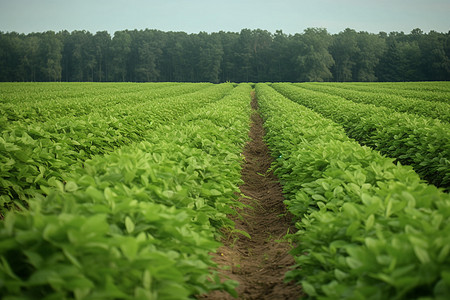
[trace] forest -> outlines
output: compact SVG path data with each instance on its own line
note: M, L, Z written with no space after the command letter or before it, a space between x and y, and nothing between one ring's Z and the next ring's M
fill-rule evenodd
M184 32L166 32L158 30L128 30L118 31L112 36L106 31L100 31L93 34L87 31L52 31L24 34L13 32L0 32L0 81L129 82L282 82L334 81L338 82L357 81L365 82L380 81L441 81L450 80L450 32L444 33L433 31L426 33L417 28L408 33L401 32L379 33L358 32L348 28L337 34L330 34L325 28L309 28L298 34L286 34L279 30L274 33L259 29L254 30L244 29L239 32L221 32L188 34Z

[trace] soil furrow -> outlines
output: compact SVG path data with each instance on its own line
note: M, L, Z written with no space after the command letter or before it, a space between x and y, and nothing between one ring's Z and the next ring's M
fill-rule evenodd
M277 178L270 170L272 160L269 150L263 140L264 132L263 121L257 111L258 104L254 92L252 92L252 107L254 111L252 115L252 124L249 134L250 140L244 149L243 154L245 161L241 174L244 182L240 187L241 192L246 195L239 200L252 207L241 210L240 213L244 219L234 218L236 228L250 233L251 239L240 235L238 239L232 238L224 242L224 246L220 248L215 256L215 260L222 268L226 268L222 273L227 277L240 282L237 290L239 299L298 299L301 295L301 289L297 284L284 282L284 275L294 263L292 256L288 254L291 247L288 242L282 240L286 233L293 230L292 219L286 211L283 201L282 188ZM214 292L201 298L205 299L234 299L229 295L223 292Z

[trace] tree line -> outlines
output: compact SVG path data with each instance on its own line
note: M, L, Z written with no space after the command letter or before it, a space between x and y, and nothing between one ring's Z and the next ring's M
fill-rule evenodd
M0 32L0 81L65 81L69 82L86 81L101 82L105 81L124 82L174 81L181 82L223 82L340 81L403 81L450 80L450 33L431 32L426 33L416 28L408 34L402 32L380 33L357 32L348 28L337 34L331 34L324 28L308 28L301 33L289 35L279 31L273 33L260 29L254 30L244 29L239 32L224 32L189 34L182 32L165 32L157 30L131 30L116 31L112 37L106 30L93 34L87 31L69 31L22 34L14 32Z

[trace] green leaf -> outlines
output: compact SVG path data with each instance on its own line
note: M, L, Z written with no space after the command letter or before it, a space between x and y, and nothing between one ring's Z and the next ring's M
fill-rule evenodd
M348 203L344 203L343 208L343 210L351 216L354 217L359 217L360 213L357 208L355 204L347 202Z
M4 220L4 224L7 234L11 236L13 234L14 230L14 225L16 220L16 216L14 212L10 212L8 213L7 213L5 218Z
M212 190L209 190L210 195L213 196L219 196L223 194L219 191L215 189L210 189Z
M45 227L42 235L45 240L50 241L51 241L56 238L57 240L61 233L61 228L59 225L59 224L52 223L48 223Z
M367 219L365 223L365 228L368 232L373 226L375 221L375 217L372 213Z
M417 246L422 248L427 249L429 246L427 241L416 236L410 235L409 234L408 238L412 245Z
M75 182L71 181L68 181L65 186L65 191L68 192L76 192L74 191L78 190L78 186Z
M0 268L2 271L3 272L12 278L16 280L22 281L21 280L16 274L15 275L11 268L9 264L3 256L0 257L1 261Z
M93 234L92 233L99 235L102 235L108 232L110 228L109 225L106 220L106 215L102 214L96 214L86 219L86 220L83 224L80 229L81 232Z
M416 205L416 201L413 195L410 193L406 191L403 191L402 194L403 199L408 202L407 206L411 208L414 208Z
M154 300L158 299L157 293L155 292L150 291L152 290L141 288L142 287L137 287L135 290L134 297L133 299L141 300L139 299L146 300Z
M131 261L133 261L136 257L138 249L138 244L136 240L134 238L130 237L130 238L123 239L120 245L120 248L125 256Z
M357 259L353 257L346 257L346 261L348 266L352 269L357 269L364 265L363 264L363 263Z
M104 189L104 195L105 199L111 203L111 204L114 203L115 200L117 196L112 190L112 189L108 187Z
M95 202L100 201L98 202L103 201L104 197L103 193L101 192L97 189L94 187L90 186L86 189L85 193L91 197L94 201Z
M430 262L430 258L427 251L421 247L417 246L414 246L413 248L415 253L417 257L421 262L422 264L426 264Z
M151 288L152 282L152 277L149 270L145 270L143 274L143 280L142 278L143 283L143 287L148 290L152 289Z
M35 286L49 284L55 287L62 285L64 282L63 280L56 271L57 270L45 269L40 269L33 273L28 280L28 284Z
M95 284L90 280L82 275L77 275L77 277L69 280L68 280L67 284L71 287L69 288L80 289L80 294L82 293L84 294L90 290L95 287Z
M393 203L391 198L389 196L389 200L388 198L387 202L385 215L387 218L390 217L390 216L392 212L392 207Z
M326 263L325 258L321 253L318 253L316 252L311 254L321 263L324 264Z
M326 203L327 199L326 198L319 194L314 194L313 196L312 194L312 199L316 200L317 201L325 201Z
M387 283L392 286L395 286L395 280L390 276L386 274L382 273L379 273L374 276L375 277Z
M132 233L133 232L135 228L135 224L133 222L130 217L127 216L125 219L125 223L126 229L128 233Z
M233 280L225 280L227 281L223 282L224 290L228 292L232 297L237 298L238 298L238 294L236 290L237 285L238 287L238 282L237 282Z
M34 183L36 183L42 179L43 179L44 175L43 173L39 173L36 177L35 176Z
M243 235L249 239L251 239L251 236L245 231L238 229L234 229L233 228L232 233L238 233L242 235Z
M378 240L375 239L370 237L368 237L364 239L366 246L372 251L376 253L378 253L378 252L379 246L378 248L379 243Z
M305 292L307 294L310 296L317 296L317 294L316 290L313 285L306 281L302 281L301 284L302 288Z
M24 250L23 252L27 257L30 264L37 269L38 269L41 267L43 260L43 258L36 252L29 250Z
M86 298L89 294L91 290L90 288L73 288L73 291L75 295L75 299L77 300L81 300L86 299ZM71 284L70 286L72 286Z
M438 262L444 262L448 255L450 251L450 245L448 244L446 245L444 245L444 246L441 250L439 254L437 260L438 258Z
M342 271L338 269L335 269L334 272L336 278L340 281L342 281L346 279L347 277L348 279L349 274Z
M71 263L80 269L82 268L81 264L79 262L70 252L67 248L68 247L64 247L63 250L64 255L68 258Z
M323 181L322 180L321 184L325 191L328 191L330 188L330 186L327 182Z
M346 233L348 236L355 236L359 235L358 230L360 227L360 222L356 220L357 221L353 221L347 228Z

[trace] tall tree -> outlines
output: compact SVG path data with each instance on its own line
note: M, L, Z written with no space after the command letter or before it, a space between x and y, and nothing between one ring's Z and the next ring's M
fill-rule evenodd
M4 34L0 31L0 80L5 81L16 81L21 80L20 71L19 73L23 52L23 45L21 37L22 36L15 32L8 34Z
M37 67L39 63L39 55L38 51L39 45L39 38L34 35L28 35L23 41L23 56L21 60L20 71L21 69L21 81L37 81L37 73L38 72Z
M127 71L129 55L131 51L131 44L132 40L130 35L128 31L116 31L111 43L112 63L112 69L110 73L112 81L120 81L124 82L130 79L126 76L129 75Z
M378 76L379 81L384 81L388 82L393 81L401 81L403 76L404 71L402 54L398 43L395 39L391 38L387 40L387 49L381 58L376 70L377 78Z
M408 42L398 43L397 47L401 57L402 71L402 76L401 81L417 81L424 80L424 78L421 66L421 50L417 41L412 41Z
M62 72L62 68L61 64L62 56L63 43L56 34L52 31L47 31L41 35L38 51L41 58L41 64L40 66L43 77L42 78L43 81L61 81Z
M156 36L157 32L158 31L145 29L145 31L138 31L136 30L129 32L131 39L130 51L128 61L128 76L130 80L142 82L151 81L158 81L159 73L156 63L160 58L162 52Z
M271 45L270 58L270 68L268 71L268 81L280 82L285 81L296 81L293 71L292 65L290 61L292 54L290 43L290 37L285 34L280 30L277 30L273 36L273 40Z
M110 34L106 31L98 31L93 37L93 46L95 58L96 66L95 76L95 80L101 82L107 80L108 76L109 59L110 55L109 51L111 40Z
M353 75L353 81L376 81L375 69L379 62L380 57L382 56L385 50L385 41L380 38L379 36L365 32L360 32L357 36L357 47L359 50L355 55L355 63Z
M217 83L219 82L220 69L223 53L222 45L219 36L216 34L209 34L204 32L200 32L198 36L199 37L198 44L199 59L198 64L198 75L197 81L201 81Z
M397 32L374 34L347 29L335 35L331 35L323 28L308 28L302 34L288 35L279 30L275 34L259 29L244 29L239 32L228 32L188 34L184 32L167 32L152 30L117 31L112 38L107 31L98 32L94 35L86 31L67 31L24 34L0 32L0 81L186 81L193 82L204 81L217 82L232 81L236 82L285 81L353 81L450 80L450 33L440 33L432 31L427 34L416 28L409 34Z
M254 81L254 71L252 62L253 60L254 47L253 42L252 31L249 29L242 29L239 35L239 38L235 46L235 50L236 54L235 63L237 66L237 72L235 80L239 82L245 82Z
M332 55L335 63L332 69L333 71L335 81L344 82L353 80L353 75L354 67L356 63L355 59L359 54L360 50L358 46L358 40L357 42L358 35L356 31L352 29L348 28L334 36L332 44L330 47L330 52Z
M318 28L307 28L302 35L298 34L294 36L298 49L298 56L295 58L298 65L298 77L300 81L327 81L332 79L332 74L330 69L334 64L334 60L328 50L331 44L332 39L326 29Z
M220 82L232 81L236 81L238 70L238 64L236 60L237 53L236 49L239 37L239 33L219 31L218 35L222 46L223 52L221 64L219 72L220 72Z
M183 32L169 32L165 34L165 38L164 45L162 49L162 56L161 61L158 65L161 73L161 81L175 81L179 82L183 81L187 81L184 70L182 69L186 69L185 54L185 49L186 42L185 42L188 38L187 34Z
M257 82L266 81L270 81L269 73L271 68L273 64L274 53L272 53L272 49L273 37L271 33L266 30L257 29L252 31L253 39L253 61L255 73L255 79L252 80Z
M73 31L70 35L64 34L65 43L64 44L64 61L65 71L64 77L69 81L94 81L94 70L96 63L94 43L92 34L84 30L82 31Z
M428 80L450 80L450 32L446 34L439 33L435 31L430 31L428 34L424 35L419 44L422 54L422 61L423 71L425 75Z

